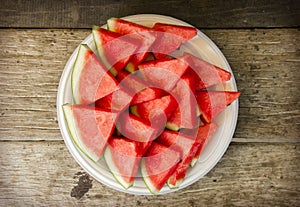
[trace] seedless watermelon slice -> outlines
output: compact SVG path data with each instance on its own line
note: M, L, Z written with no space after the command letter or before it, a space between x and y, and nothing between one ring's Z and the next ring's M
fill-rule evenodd
M138 66L140 70L137 72L148 81L154 85L152 86L162 89L166 91L171 91L175 86L177 82L183 74L184 74L188 67L188 64L184 61L179 60L181 59L171 59L167 58L165 59L157 60L146 62Z
M110 73L108 72L106 67L102 64L98 58L93 52L87 45L81 44L74 65L71 80L72 91L74 100L76 104L88 104L92 103L101 98L119 89L118 83Z
M185 42L197 35L197 29L193 27L175 25L160 23L155 23L154 27L153 25L153 30L157 31L157 39L153 45L152 48L155 58L159 59L163 58L167 55L174 51L178 48Z
M135 105L131 106L130 109L133 114L144 119L150 120L152 124L156 125L155 126L164 128L167 120L172 114L173 112L177 107L177 103L175 99L170 95L168 95L160 98L149 101Z
M141 164L141 173L145 183L149 190L153 194L157 194L165 184L169 177L175 170L180 160L180 153L159 143L153 142L146 154L142 159Z
M207 124L208 123L209 123L223 111L229 105L240 96L240 92L219 91L200 91L196 93L196 96L200 112Z
M145 120L137 117L131 114L127 111L124 111L124 112L120 114L117 124L117 128L121 133L124 136L131 140L139 142L143 142L147 143L155 139L157 135L157 129L153 128L148 120Z
M120 86L126 91L133 96L134 96L131 105L137 104L152 100L158 98L162 97L162 96L167 94L164 90L157 88L152 87L148 87L148 83L144 81L139 77L134 74L130 73L126 71L120 71L117 76L117 80L120 82Z
M126 189L132 186L138 169L139 163L141 158L139 152L139 145L137 142L123 138L112 137L109 142L109 144L105 150L104 157L109 168L111 172L117 181Z
M137 68L138 65L143 62L151 51L151 47L154 42L155 42L156 38L153 32L150 28L131 22L121 19L115 18L111 18L107 20L107 25L109 30L124 35L129 35L141 41L142 43L141 47L137 50L136 54L131 58L130 62L126 65L126 70L130 72L134 72Z
M197 126L198 125L197 110L198 107L195 95L196 90L195 89L195 85L194 76L193 76L189 74L185 73L177 83L175 88L171 90L171 94L175 97L178 102L179 103L177 108L172 115L168 120L167 125L166 127L171 130L176 131L178 131L180 127L181 128L193 128Z
M189 68L186 73L190 73L195 78L196 90L198 90L206 88L211 86L214 85L228 81L231 77L231 73L216 66L203 60L192 55L188 53L184 53L184 55L178 58L186 62L189 66Z
M125 91L121 89L118 90L100 99L95 102L95 106L101 108L114 111L120 112L126 109L129 105L133 98L132 96L131 96Z
M115 128L115 124L117 116L117 114L112 112L90 106L65 104L63 107L64 114L66 119L69 130L74 141L80 150L94 161L97 162L105 149L107 142L111 136Z
M134 55L136 51L140 46L140 42L135 39L131 38L128 36L123 36L117 33L98 27L94 26L92 31L94 40L99 56L107 68L109 68L113 75L115 75L126 66L130 59L132 55Z
M192 136L190 137L178 132L170 131L166 130L157 138L157 142L158 142L165 145L166 146L178 151L181 152L181 161L178 165L175 171L170 177L168 180L168 186L171 188L178 188L180 184L183 180L189 167L191 162L195 155L200 145L200 143L196 136Z

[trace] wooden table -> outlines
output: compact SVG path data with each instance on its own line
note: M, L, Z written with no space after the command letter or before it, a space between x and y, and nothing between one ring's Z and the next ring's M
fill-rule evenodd
M82 1L57 1L51 0L17 1L1 1L0 12L0 78L0 139L1 143L0 168L0 206L7 206L181 206L300 206L300 80L300 3L296 0L270 1L266 0L236 1L230 0L225 3L221 0L207 1L182 0L162 1L155 0L147 1L122 0ZM168 15L181 19L194 25L211 38L219 47L226 57L233 70L241 96L238 122L235 134L228 150L216 167L203 178L191 186L177 192L161 196L137 196L121 193L111 189L98 182L85 173L72 157L62 140L56 117L56 97L59 80L65 64L74 49L91 31L91 25L103 25L106 19L113 16L118 17L140 13L152 13Z

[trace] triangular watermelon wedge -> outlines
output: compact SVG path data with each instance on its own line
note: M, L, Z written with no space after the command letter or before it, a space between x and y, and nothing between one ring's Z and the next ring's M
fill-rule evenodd
M117 124L118 129L124 137L126 137L131 140L139 142L143 142L147 143L155 139L157 135L157 129L153 128L148 120L142 119L131 114L127 111L124 111L124 112L120 114Z
M114 111L120 112L127 108L132 100L134 98L131 96L125 91L121 89L118 90L100 99L95 102L95 106L101 108Z
M178 188L180 184L183 180L189 167L191 162L195 155L200 145L200 144L196 137L190 137L178 132L170 131L166 130L157 138L157 142L158 142L165 145L166 146L178 151L181 153L181 161L178 165L175 171L170 177L168 180L168 186L171 188Z
M146 82L136 75L128 72L126 71L120 71L117 76L117 79L120 83L121 88L123 89L133 96L134 96L131 105L133 105L141 103L162 97L162 96L167 94L164 90L157 88L152 87L148 87L148 83Z
M102 64L98 58L93 52L87 45L82 44L79 48L78 53L74 65L71 80L71 84L73 96L76 104L88 104L92 103L101 98L119 89L118 83L112 75L108 72L106 67Z
M150 122L156 126L164 128L167 120L172 114L173 112L177 107L177 103L175 99L170 95L168 95L160 98L159 98L132 106L130 108L131 113L137 116L138 117L145 119L150 120Z
M197 135L197 140L199 141L200 145L197 150L191 163L191 167L193 167L199 158L201 154L201 153L210 139L216 132L218 128L218 125L215 123L209 123L204 125L203 125L199 127L198 131L196 137Z
M141 159L139 152L139 143L125 138L112 137L110 140L108 145L105 151L104 156L106 162L111 172L117 181L126 189L132 186L139 167L139 163Z
M138 48L140 47L140 43L136 39L132 38L127 35L123 36L120 34L95 26L94 26L92 31L94 40L99 56L107 68L109 68L114 76L118 73L117 72L121 70L126 66L130 59L135 53Z
M142 76L145 80L149 81L153 86L164 90L167 91L171 91L175 86L177 82L183 74L184 74L188 67L188 64L184 61L179 60L181 59L174 59L164 58L166 59L157 60L146 62L138 66L139 69L138 74Z
M188 68L187 73L190 73L193 77L194 75L194 79L196 86L196 90L198 90L206 88L211 86L214 85L228 81L231 77L231 73L214 65L194 56L188 53L184 53L184 55L178 58L186 62L189 66L189 70Z
M75 143L81 151L89 157L94 161L97 162L102 155L104 151L108 141L112 134L115 128L115 124L117 116L117 114L110 111L105 110L89 106L82 105L78 105L64 104L63 109L64 113L70 133Z
M127 65L125 69L130 72L134 72L137 68L137 66L145 60L148 55L149 52L151 52L151 47L153 43L154 43L156 39L155 35L151 29L145 26L124 20L124 19L115 18L111 18L107 20L107 25L109 30L123 35L127 35L130 34L130 36L142 42L142 44L139 48L136 53L131 59L129 63Z
M176 99L179 104L178 103L178 108L176 109L172 115L168 120L167 125L166 127L170 129L170 130L177 131L181 128L193 128L197 126L198 125L197 110L198 106L197 105L197 101L195 95L195 91L196 93L195 87L194 76L185 73L177 83L175 88L170 92Z
M196 96L200 112L206 123L209 123L216 117L229 105L240 96L240 92L219 91L197 91Z
M156 99L157 99L163 96L168 95L166 94L168 93L161 89L152 87L148 87L144 89L135 94L131 103L130 104L130 105L134 105L142 103Z
M153 194L157 194L165 184L170 176L175 170L180 160L180 153L159 143L153 142L146 154L142 159L141 164L141 173L145 183L149 190Z
M174 51L178 48L185 42L197 35L197 29L193 27L175 25L169 24L159 23L155 23L155 24L152 29L157 32L157 39L153 45L152 50L156 59L161 59L163 58L167 55Z

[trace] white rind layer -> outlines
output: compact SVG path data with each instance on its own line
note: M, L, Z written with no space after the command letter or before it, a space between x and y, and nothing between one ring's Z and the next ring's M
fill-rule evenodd
M77 130L78 128L77 124L73 115L73 112L71 108L72 105L70 104L64 104L62 107L68 127L71 136L75 143L82 152L92 160L96 163L99 159L99 157L94 153L87 148L83 142L79 131Z

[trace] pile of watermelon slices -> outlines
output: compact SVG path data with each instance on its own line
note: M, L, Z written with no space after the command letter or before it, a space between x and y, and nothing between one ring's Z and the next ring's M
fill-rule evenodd
M175 58L170 54L178 49L183 44L197 35L197 30L193 27L156 23L151 28L121 19L112 18L107 21L107 29L94 26L92 32L97 52L92 51L86 44L81 44L72 70L71 84L74 103L67 103L62 106L69 131L78 148L91 159L97 162L103 157L116 180L126 189L132 186L139 170L149 191L154 194L158 193L166 183L171 188L178 188L183 180L189 168L194 166L207 142L219 128L213 121L226 107L239 97L240 92L220 91L212 91L207 88L229 81L232 76L229 72L187 53Z

